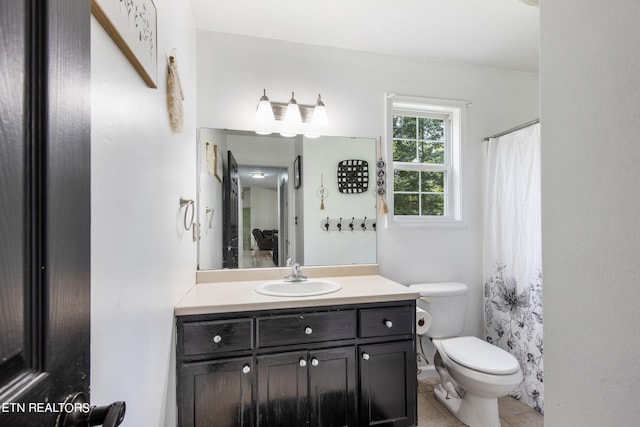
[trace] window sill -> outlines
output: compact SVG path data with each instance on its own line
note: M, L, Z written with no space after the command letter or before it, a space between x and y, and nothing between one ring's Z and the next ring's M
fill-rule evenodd
M387 215L385 223L387 228L467 228L467 223L461 220L448 218L438 219L417 219L395 218L392 214Z

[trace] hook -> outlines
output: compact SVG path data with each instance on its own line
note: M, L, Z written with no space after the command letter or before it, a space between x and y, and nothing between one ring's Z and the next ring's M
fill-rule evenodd
M354 229L354 223L355 217L352 217L352 219L349 225L349 226L352 232Z
M206 217L208 218L208 228L210 229L212 228L212 224L214 217L214 209L207 206L205 210Z
M329 231L329 217L327 217L327 221L326 221L325 225L324 225L327 232Z
M364 217L362 224L361 222L361 228L364 230L362 231L366 230L366 217Z
M342 231L342 226L341 221L342 223L342 217L340 217L339 222L337 225L339 231Z

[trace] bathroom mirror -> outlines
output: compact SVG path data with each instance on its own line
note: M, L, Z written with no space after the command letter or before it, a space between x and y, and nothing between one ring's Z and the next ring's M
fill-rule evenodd
M335 265L376 263L376 202L375 183L376 139L326 136L311 138L300 135L288 139L277 134L261 135L247 131L200 128L198 132L197 163L197 199L198 269L249 268L284 266L296 261L302 265Z

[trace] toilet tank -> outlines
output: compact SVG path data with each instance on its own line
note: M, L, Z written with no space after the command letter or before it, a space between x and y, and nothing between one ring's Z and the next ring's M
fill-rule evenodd
M432 338L441 338L454 337L458 336L462 333L465 323L467 308L468 288L465 284L456 282L442 282L438 283L427 283L410 285L409 288L420 293L420 298L418 301L418 306L429 313L431 317L431 325L425 335Z

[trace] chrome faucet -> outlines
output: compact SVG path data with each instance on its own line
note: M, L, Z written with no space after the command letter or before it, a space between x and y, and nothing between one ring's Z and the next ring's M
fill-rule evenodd
M307 277L302 274L301 268L299 263L294 263L292 267L292 273L288 276L284 278L284 281L293 282L298 282L307 280Z

